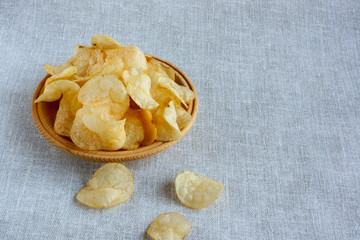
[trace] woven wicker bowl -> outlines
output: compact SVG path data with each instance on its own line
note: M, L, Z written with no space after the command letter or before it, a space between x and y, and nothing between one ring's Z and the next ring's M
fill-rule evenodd
M53 127L58 106L58 102L42 102L35 104L34 102L43 91L43 86L46 80L51 75L47 75L40 83L36 89L32 101L32 117L35 125L38 131L51 145L64 152L76 157L91 161L104 162L122 162L135 160L153 155L162 151L173 145L183 137L190 129L196 118L198 110L198 98L193 84L187 76L178 68L172 64L160 58L148 55L161 62L163 65L171 67L175 70L176 76L176 82L181 85L188 87L195 92L195 98L189 106L188 111L191 114L192 118L191 122L181 131L182 133L180 138L174 141L168 142L159 142L157 141L150 145L146 146L142 146L135 150L101 151L89 151L78 148L69 138L60 136L61 135L56 134Z

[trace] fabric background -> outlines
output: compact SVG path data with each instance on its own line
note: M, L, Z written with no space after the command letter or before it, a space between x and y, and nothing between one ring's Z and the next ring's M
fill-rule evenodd
M360 94L360 1L269 0L209 1L46 1L0 1L0 164L0 239L147 239L145 232L148 225L158 214L175 211L185 215L191 223L193 229L187 239L360 239ZM124 45L137 45L144 51L172 62L183 70L193 81L198 92L200 104L198 117L192 129L181 141L165 151L154 156L124 164L132 171L135 181L135 193L127 203L101 210L88 208L78 203L73 196L102 164L76 159L53 148L37 133L31 118L30 107L32 95L37 85L45 75L43 64L58 64L71 57L75 43L88 44L93 34L108 34ZM176 174L185 169L222 181L225 187L218 200L208 208L198 211L188 209L178 202L172 183Z

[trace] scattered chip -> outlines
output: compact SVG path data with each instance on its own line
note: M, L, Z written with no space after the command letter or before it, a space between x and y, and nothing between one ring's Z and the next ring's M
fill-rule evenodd
M176 193L178 197L182 204L189 208L196 209L201 209L206 207L212 204L218 197L224 186L222 183L209 178L204 176L198 175L188 171L185 171L176 175L175 184Z
M121 164L117 163L109 163L102 166L95 172L91 178L87 183L76 195L76 199L80 202L90 207L97 208L102 208L109 207L128 201L131 197L134 191L134 184L133 177L129 169L125 166Z
M185 238L189 234L191 230L191 226L187 218L180 214L176 212L170 212L168 213L160 214L156 219L152 221L147 230L147 234L154 240L180 240Z

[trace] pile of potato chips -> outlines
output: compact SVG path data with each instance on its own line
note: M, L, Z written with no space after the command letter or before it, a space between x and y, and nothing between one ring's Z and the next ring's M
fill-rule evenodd
M46 81L43 92L35 102L48 102L60 100L59 106L54 125L54 129L57 134L68 137L80 148L88 150L117 150L122 149L129 150L136 149L141 145L146 146L156 141L172 141L178 139L181 135L181 131L191 120L191 115L185 110L193 100L196 94L188 88L175 83L175 73L173 69L165 66L151 57L146 57L142 51L136 46L122 46L109 36L103 35L94 35L91 40L91 47L76 45L73 56L67 61L57 66L44 65L45 71L51 75Z

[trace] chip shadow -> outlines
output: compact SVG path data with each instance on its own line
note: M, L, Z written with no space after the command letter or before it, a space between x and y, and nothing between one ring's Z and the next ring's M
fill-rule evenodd
M181 205L179 200L178 199L176 194L175 185L173 181L168 181L164 183L161 188L161 192L171 203L175 203L179 205Z

